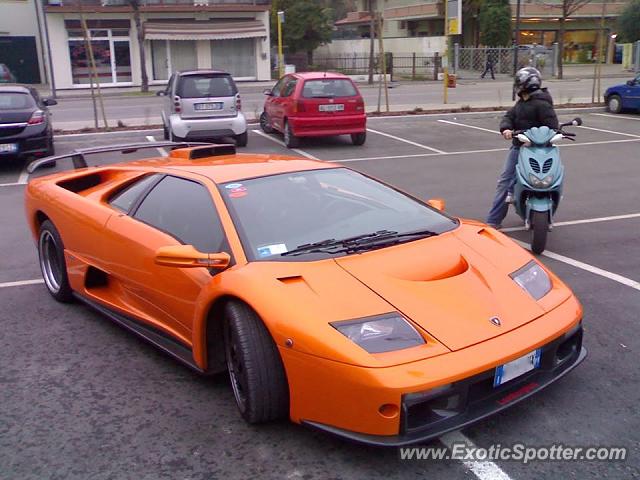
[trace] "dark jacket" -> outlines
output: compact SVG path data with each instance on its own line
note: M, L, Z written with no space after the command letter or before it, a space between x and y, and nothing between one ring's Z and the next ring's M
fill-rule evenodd
M500 124L500 132L507 130L526 130L530 128L544 126L554 129L558 129L559 123L553 105L553 100L546 88L542 88L531 93L527 101L520 98L513 107L506 112ZM520 142L514 136L513 145L519 146Z

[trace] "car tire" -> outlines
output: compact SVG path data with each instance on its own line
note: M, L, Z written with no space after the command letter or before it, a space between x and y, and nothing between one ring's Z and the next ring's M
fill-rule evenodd
M45 285L54 299L60 302L67 303L73 300L72 290L69 283L64 255L64 246L58 231L51 221L45 220L40 227L38 239L38 250L39 262Z
M534 254L541 254L546 248L547 235L549 228L549 213L545 212L533 211L531 217L532 230L531 243L531 249Z
M290 122L285 122L284 129L284 143L287 148L295 148L299 146L299 138L294 135L289 123Z
M163 123L163 136L164 140L169 140L170 138L170 136L168 128Z
M357 146L363 146L366 140L366 131L364 132L353 134L351 134L351 139L353 144Z
M246 130L243 134L235 135L235 142L237 147L246 147L248 143L248 133Z
M271 127L268 115L265 110L261 115L260 118L260 126L263 132L269 134L273 133L274 131L273 127Z
M615 95L610 95L607 99L606 104L607 110L612 113L621 113L622 109L622 101L620 96L613 94Z
M47 146L47 151L46 155L49 156L54 156L55 154L55 147L53 137L49 139Z
M257 314L246 304L239 302L230 302L225 306L224 325L225 357L236 403L243 418L251 424L277 420L287 418L289 410L289 388L283 364L277 347L269 332Z

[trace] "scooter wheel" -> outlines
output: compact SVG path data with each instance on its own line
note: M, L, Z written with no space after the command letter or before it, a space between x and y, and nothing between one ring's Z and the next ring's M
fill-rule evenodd
M548 230L549 222L548 212L542 212L534 211L531 216L532 232L531 250L536 254L540 254L545 250Z

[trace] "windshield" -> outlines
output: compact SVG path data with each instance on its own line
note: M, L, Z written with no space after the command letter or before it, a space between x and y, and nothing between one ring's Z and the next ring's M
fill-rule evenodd
M357 92L350 80L342 79L323 79L321 80L309 80L305 81L303 89L302 96L306 98L335 98L356 96Z
M31 108L35 107L35 103L32 97L25 93L4 92L0 94L0 110L15 110Z
M318 248L298 253L299 247L322 242L322 247L326 246L329 240L339 240L383 232L386 241L391 233L397 237L407 233L428 231L435 235L452 229L457 225L457 221L387 186L358 173L345 168L335 168L275 175L223 184L220 189L241 238L248 260L309 260L344 254L344 250ZM403 236L401 241L410 241L421 237Z
M186 75L181 77L177 95L183 98L196 98L219 97L225 97L234 96L237 92L235 84L229 75L209 74L205 75Z

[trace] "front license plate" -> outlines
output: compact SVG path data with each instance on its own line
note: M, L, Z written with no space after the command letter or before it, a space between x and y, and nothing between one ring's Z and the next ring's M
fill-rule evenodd
M224 107L222 102L216 102L214 103L198 103L194 105L195 110L200 110L198 111L206 110L204 111L213 110L220 110Z
M18 150L18 144L16 143L9 143L7 144L0 144L0 154L5 153L5 154L16 153Z
M494 387L497 387L534 369L539 368L542 349L537 349L519 358L500 366L496 367L494 379Z
M319 105L319 111L327 112L344 111L344 104L323 104Z

